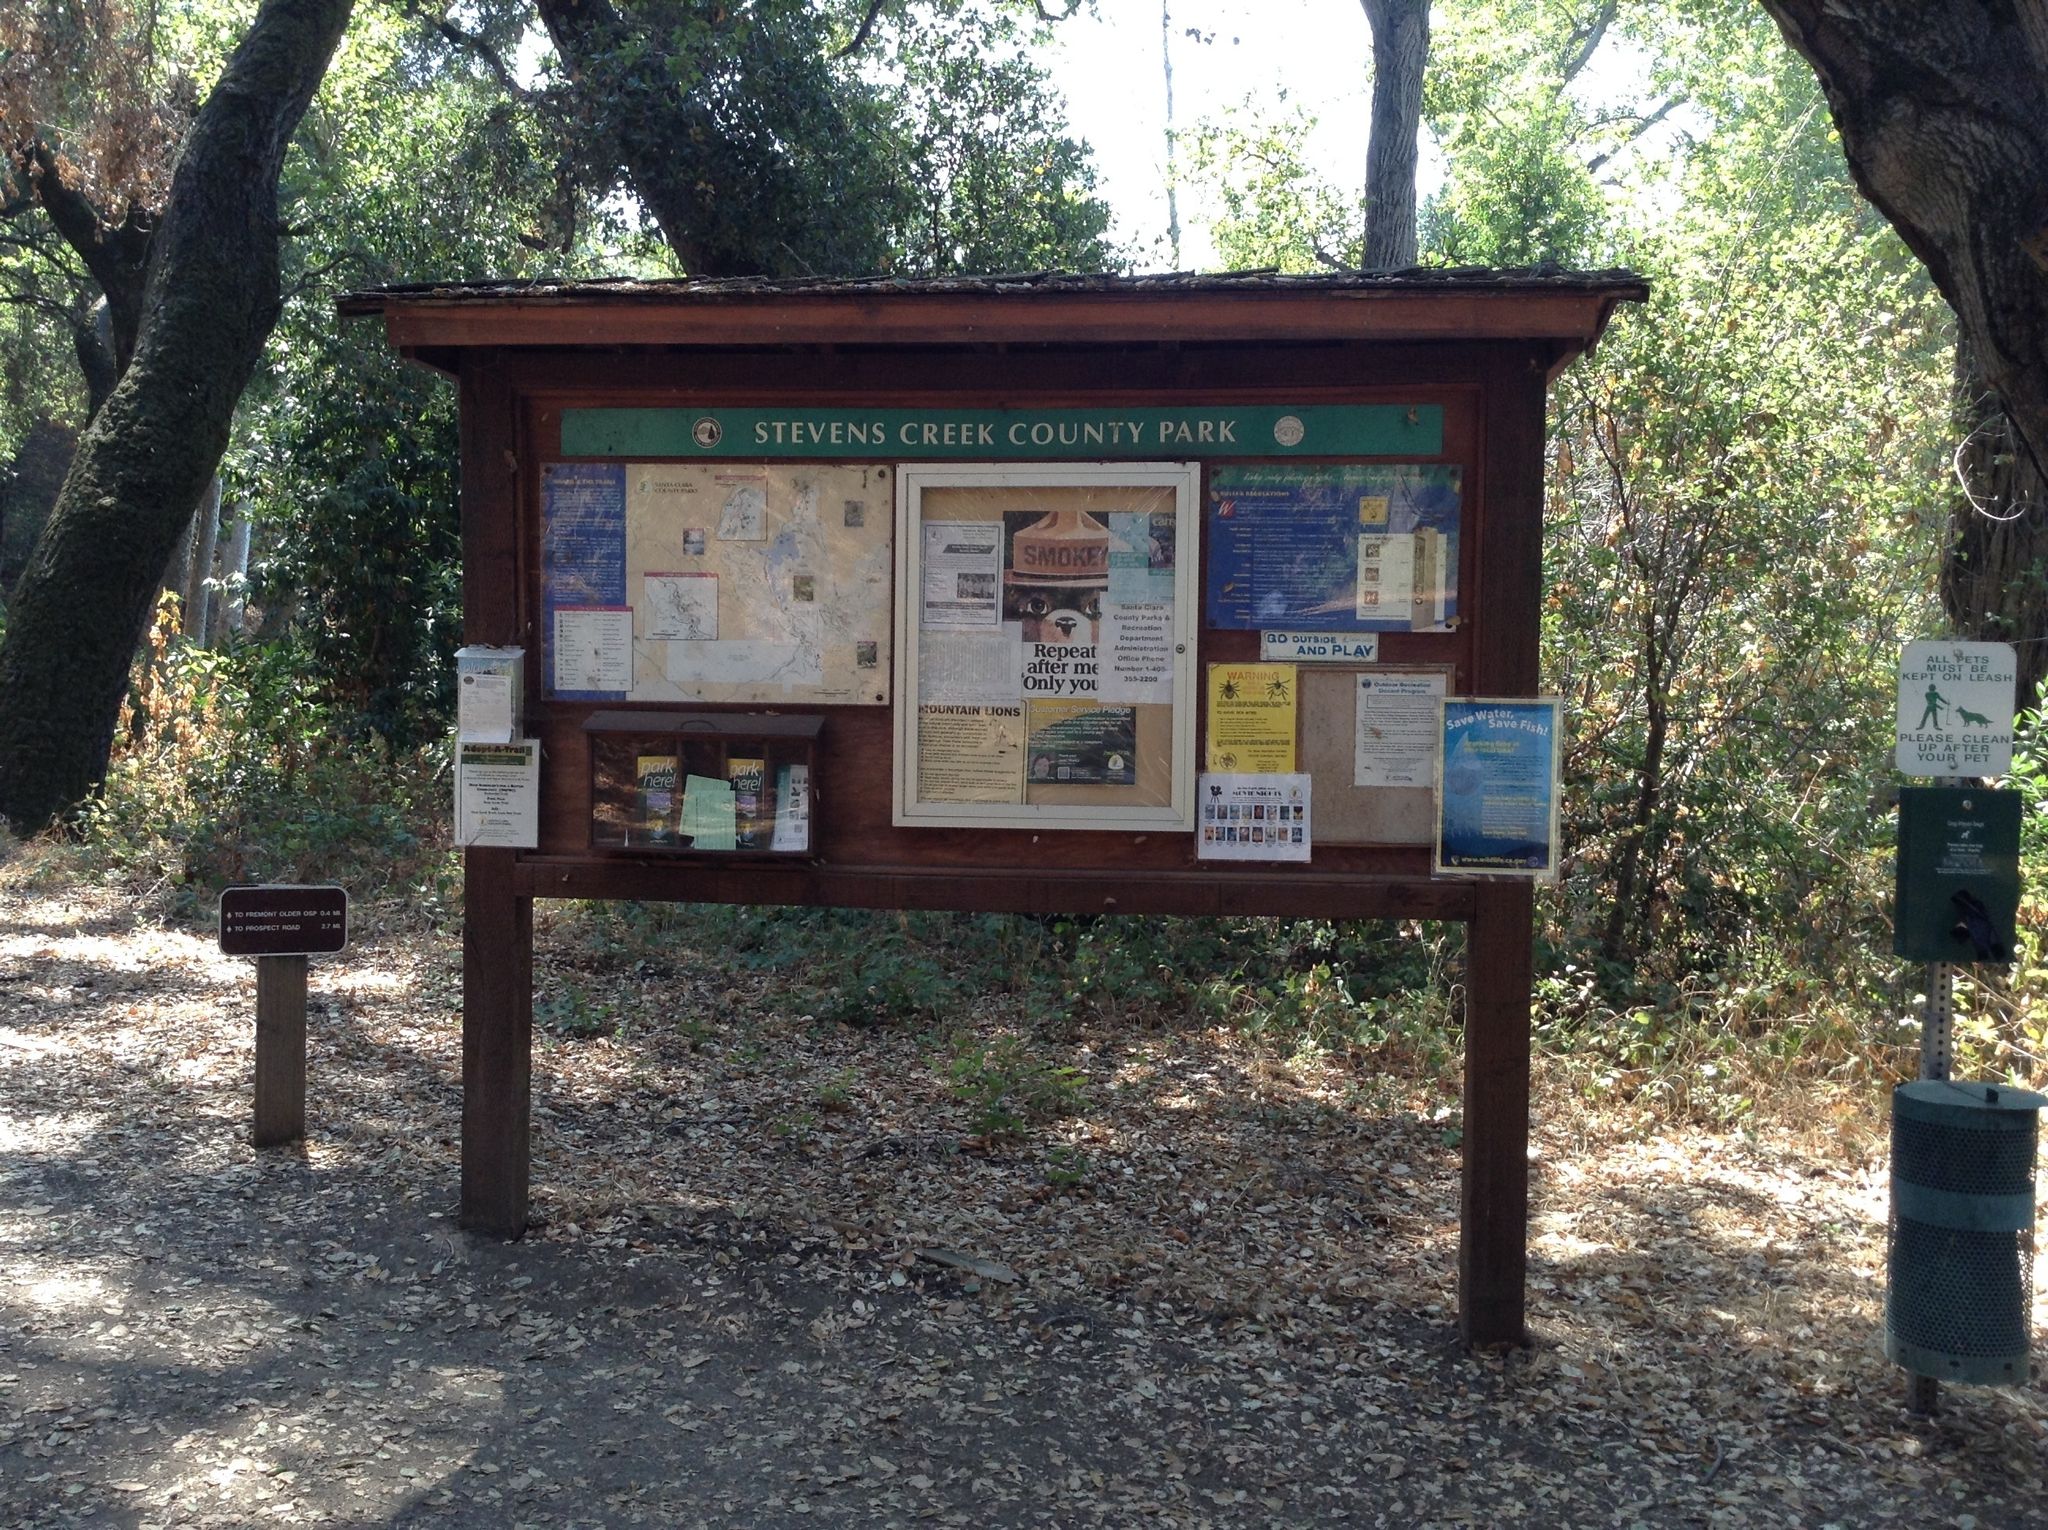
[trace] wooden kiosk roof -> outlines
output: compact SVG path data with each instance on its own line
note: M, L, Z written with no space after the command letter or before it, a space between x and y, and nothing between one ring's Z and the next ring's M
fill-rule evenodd
M1645 300L1649 285L1632 271L1454 268L1316 275L1257 272L1115 276L1044 273L951 278L711 279L419 283L345 294L337 303L342 316L383 316L391 344L410 358L451 370L454 351L472 347L705 347L1122 345L1145 344L1486 341L1551 342L1559 364L1596 343L1618 302Z

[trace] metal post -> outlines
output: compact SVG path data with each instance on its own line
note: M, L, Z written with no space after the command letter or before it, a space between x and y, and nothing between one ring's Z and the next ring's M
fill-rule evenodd
M1925 978L1926 994L1922 1020L1920 1078L1945 1081L1950 1078L1953 1064L1953 1012L1956 969L1952 963L1928 963ZM1935 1378L1908 1372L1907 1405L1910 1413L1926 1417L1937 1413L1941 1386Z
M1949 1081L1953 1065L1953 1024L1956 965L1937 961L1926 966L1920 1054L1920 1077L1924 1080ZM1939 1408L1940 1384L1935 1378L1908 1372L1907 1405L1910 1413L1931 1417ZM1946 778L1938 784L1964 785L1962 778Z

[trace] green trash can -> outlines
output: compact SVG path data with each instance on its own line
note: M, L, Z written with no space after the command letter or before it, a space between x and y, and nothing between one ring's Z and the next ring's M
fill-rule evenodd
M1901 1085L1894 1092L1885 1348L1888 1358L1914 1374L1946 1382L2014 1385L2029 1380L2037 1113L2048 1098L2030 1091L1987 1084L1924 1080Z

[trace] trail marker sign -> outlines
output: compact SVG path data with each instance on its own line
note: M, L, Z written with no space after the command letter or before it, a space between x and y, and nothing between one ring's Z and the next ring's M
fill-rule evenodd
M2017 663L2015 651L2009 644L1920 639L1905 646L1900 667L1896 763L1902 774L1919 777L1986 777L2006 775L2011 765L2014 703Z
M327 885L302 886L274 884L231 886L221 894L219 947L223 955L258 956L334 954L347 946L348 897L343 887Z

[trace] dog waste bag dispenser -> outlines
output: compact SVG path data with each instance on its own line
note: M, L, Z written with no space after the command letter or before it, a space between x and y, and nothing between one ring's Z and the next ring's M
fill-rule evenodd
M2029 1091L1976 1083L1923 1080L1902 1085L1894 1090L1889 1275L1885 1342L1887 1357L1910 1372L1948 1382L2014 1384L2028 1380L2037 1113L2048 1098Z

